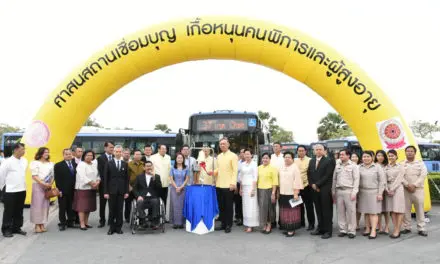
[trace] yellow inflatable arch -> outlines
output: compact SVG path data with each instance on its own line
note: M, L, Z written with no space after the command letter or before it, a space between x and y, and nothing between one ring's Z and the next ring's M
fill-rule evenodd
M364 149L398 149L400 157L404 157L404 148L408 145L417 145L412 133L394 105L376 84L356 65L331 48L299 31L266 22L236 17L201 17L160 24L123 37L97 53L75 70L50 94L26 131L23 140L27 147L26 157L30 162L38 147L45 146L49 148L54 161L62 160L62 150L71 146L76 134L93 111L110 96L126 84L145 74L166 66L188 61L210 59L226 59L256 63L280 71L305 84L321 96L339 112L353 130ZM28 171L27 179L28 193L25 203L30 204L31 176ZM426 205L430 208L429 192L428 192Z

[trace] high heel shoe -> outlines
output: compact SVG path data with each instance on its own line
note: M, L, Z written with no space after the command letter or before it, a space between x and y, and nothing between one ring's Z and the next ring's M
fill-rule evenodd
M400 233L396 236L393 234L392 233L389 237L392 239L395 239L400 238L401 234Z
M368 238L371 239L376 239L377 237L377 233L376 236L373 236L369 235Z

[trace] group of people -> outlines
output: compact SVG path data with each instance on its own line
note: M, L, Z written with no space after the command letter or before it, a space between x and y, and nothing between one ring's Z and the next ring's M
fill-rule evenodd
M63 160L55 164L50 161L50 150L43 147L39 149L29 167L32 175L31 222L35 224L35 233L45 233L50 201L45 194L55 184L59 192L59 230L63 232L67 228L78 228L83 231L90 229L89 214L97 210L97 191L99 195L99 229L109 225L108 235L122 234L123 219L129 222L134 199L142 225L146 218L145 209L149 207L154 229L159 227L160 201L170 206L169 220L175 229L183 229L185 222L183 211L186 186L200 183L214 185L217 191L220 226L215 230L223 230L227 233L231 232L235 207L236 225L245 225L244 232L251 233L257 228L264 234L270 234L277 224L286 237L293 237L297 229L306 226L306 214L308 223L307 229L313 235L319 235L324 239L332 238L333 222L333 203L337 204L339 237L355 238L361 214L365 214L365 228L363 235L373 239L377 237L376 229L379 225L379 234L386 234L390 232L389 220L391 215L394 228L389 237L397 238L402 234L411 232L411 205L416 208L418 234L427 237L424 219L424 180L427 174L424 163L415 159L416 148L410 145L405 149L406 160L397 164L397 151L364 151L361 157L346 150L339 151L337 160L328 156L325 147L318 144L314 146L314 158L308 158L306 146L298 146L296 155L291 152L281 153L281 143L274 143L274 154L262 153L260 166L253 159L252 149L242 149L238 155L230 151L228 138L222 138L219 143L221 153L213 157L210 148L204 148L197 159L191 157L189 147L185 145L177 155L173 167L165 145L161 145L155 155L150 145L145 146L143 156L140 150L135 150L131 159L131 151L109 141L104 144L105 153L96 158L93 151L80 148L63 150ZM0 187L5 186L2 232L5 237L11 237L15 234L27 235L22 229L24 200L26 196L25 176L28 163L24 157L25 145L19 142L13 148L13 155L2 162L0 169ZM109 210L106 216L107 201ZM380 224L383 217L384 225Z

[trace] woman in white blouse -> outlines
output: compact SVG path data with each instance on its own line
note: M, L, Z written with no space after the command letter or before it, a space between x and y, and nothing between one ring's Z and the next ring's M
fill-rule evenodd
M35 160L31 162L30 167L31 172L33 181L32 190L32 195L30 213L30 219L33 224L35 224L35 232L38 233L46 232L47 231L44 225L48 222L48 216L49 212L50 200L45 198L45 191L51 188L54 180L53 172L53 168L54 164L50 162L49 149L41 146L38 150L35 156Z
M241 168L239 173L240 183L240 195L242 196L243 204L243 223L246 228L244 232L251 233L253 227L259 227L259 212L257 194L258 168L256 163L252 159L252 152L250 149L246 149L244 154L245 156L245 161L241 164Z
M95 159L95 154L92 150L88 150L83 153L82 162L79 163L76 169L77 170L75 188L75 192L73 205L73 209L79 214L81 230L85 231L90 228L93 226L88 225L88 221L90 212L96 211L96 191L99 186L101 180L98 172L97 163L92 161Z

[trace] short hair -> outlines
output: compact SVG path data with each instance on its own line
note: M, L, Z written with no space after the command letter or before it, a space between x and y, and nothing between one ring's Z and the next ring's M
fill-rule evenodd
M115 146L114 142L112 141L105 141L104 146L104 147L108 147L110 144L114 146Z
M131 150L128 148L124 148L123 151L124 152L128 151L129 152L131 153Z
M121 149L122 152L123 148L121 145L117 145L113 148L116 149Z
M307 149L305 145L298 145L297 150L298 152L299 148L303 148L307 153Z
M290 155L292 159L295 157L293 153L291 151L287 151L284 153L284 157L286 157L286 155Z
M95 152L92 150L88 150L84 151L84 152L82 156L81 160L84 161L86 156L88 153L92 153L93 157L93 161L95 158Z
M248 148L246 148L245 150L245 154L246 152L250 152L251 155L253 155L253 153L252 149Z
M318 143L314 145L313 148L314 150L319 147L322 147L324 151L325 149L326 151L326 147L322 144Z
M49 149L45 147L40 147L35 155L34 159L36 160L40 160L43 157L44 153L46 150L49 151ZM47 160L50 160L50 156L49 156Z
M151 161L147 160L144 165L145 166L148 164L153 165L153 163Z
M151 148L153 147L149 144L146 144L144 147L144 151L145 149L146 148Z
M281 143L277 141L278 142L274 142L273 145L280 145L278 146L282 147L282 144Z
M370 150L366 150L364 151L363 151L362 155L366 154L367 155L371 156L373 159L375 156L375 155L374 151Z
M229 143L229 139L227 137L223 137L223 138L219 140L219 144L220 143L223 141L227 141L225 142Z
M166 149L168 147L164 144L159 144L158 147L159 150L163 145Z
M261 157L264 158L262 157L266 156L270 159L272 158L270 157L269 153L265 152L266 153L263 153Z
M189 145L188 144L184 144L181 148L182 151L184 148L189 148Z
M140 152L142 155L142 153L139 149L135 149L133 153L134 155L136 152Z
M344 154L351 157L351 152L347 149L342 149L344 150L341 150L340 149L339 154L342 152L346 153Z
M72 148L72 151L76 152L77 149L84 149L80 146L76 146Z
M405 153L408 149L411 149L412 148L416 154L417 152L417 150L415 146L411 145L409 147L408 145L405 149Z
M388 151L388 154L392 154L396 156L397 158L398 156L398 154L396 150L392 149Z
M72 150L70 148L66 148L62 150L64 151L62 152L64 156L65 152L70 151Z
M21 143L18 143L14 144L12 148L13 148L14 151L20 148L21 147L25 148L23 147L25 147L25 144Z

